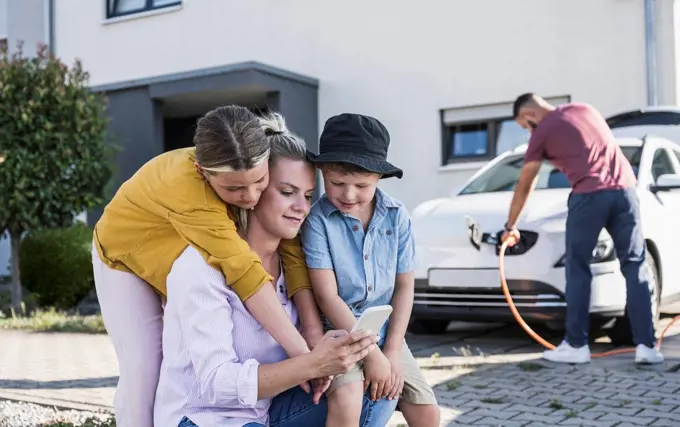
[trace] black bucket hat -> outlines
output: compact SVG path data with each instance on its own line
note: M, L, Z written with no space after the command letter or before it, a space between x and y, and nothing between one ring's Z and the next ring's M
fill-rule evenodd
M314 163L345 163L354 165L373 173L381 174L383 178L396 177L400 179L403 175L403 171L390 163L386 161L390 140L389 132L381 122L373 117L358 114L344 113L330 118L326 121L320 139L319 154L315 154L310 151L306 152L308 159Z

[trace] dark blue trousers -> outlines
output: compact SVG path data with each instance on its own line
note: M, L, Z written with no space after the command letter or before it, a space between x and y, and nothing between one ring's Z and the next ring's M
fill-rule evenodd
M624 190L604 190L582 194L571 194L568 203L568 215L566 227L566 299L567 303L566 320L566 339L573 347L580 347L587 344L588 339L592 273L590 267L590 262L602 228L606 228L613 240L618 259L621 265L621 271L626 280L627 294L627 311L635 344L643 344L651 347L656 343L651 309L648 273L645 263L646 247L641 228L638 196L634 188Z

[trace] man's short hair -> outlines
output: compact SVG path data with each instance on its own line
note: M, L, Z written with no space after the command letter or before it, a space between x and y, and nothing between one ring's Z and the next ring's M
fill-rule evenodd
M533 93L529 92L521 95L514 101L513 108L513 119L517 119L519 115L520 109L530 102L534 100L537 96Z

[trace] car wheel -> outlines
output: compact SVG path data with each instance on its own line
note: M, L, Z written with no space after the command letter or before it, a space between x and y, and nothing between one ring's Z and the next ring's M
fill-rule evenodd
M409 328L412 333L417 334L422 334L437 335L445 333L451 321L447 320L431 319L414 319L412 323Z
M648 269L649 283L654 328L656 329L660 318L660 285L658 273L655 260L651 254L647 254L647 260L646 264ZM607 333L612 343L616 346L630 346L634 345L630 322L628 315L616 319L612 328Z

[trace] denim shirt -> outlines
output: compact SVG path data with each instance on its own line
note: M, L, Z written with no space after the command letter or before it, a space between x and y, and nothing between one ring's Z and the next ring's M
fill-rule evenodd
M354 217L340 212L324 195L314 204L303 226L302 233L302 242L307 264L310 269L331 269L335 272L339 295L358 318L365 309L375 306L390 304L394 292L396 275L413 271L416 267L415 244L411 228L411 221L407 210L402 203L392 198L377 188L375 210L365 233L361 221ZM386 331L385 326L379 335L383 339ZM330 323L324 318L325 327L331 327Z

